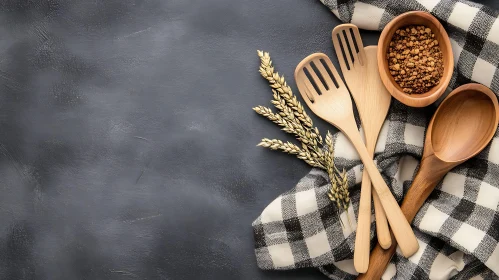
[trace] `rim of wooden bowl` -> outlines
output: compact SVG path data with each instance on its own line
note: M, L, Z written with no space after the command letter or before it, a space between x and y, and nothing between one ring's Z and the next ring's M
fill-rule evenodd
M378 66L382 82L393 97L405 105L412 107L425 107L433 103L442 96L449 84L451 79L454 67L454 60L449 36L437 18L427 12L419 11L410 11L397 16L386 25L381 34L378 43ZM443 55L444 71L439 84L435 86L427 92L420 94L408 94L403 92L401 87L396 83L393 77L389 72L388 63L386 59L388 47L392 37L398 28L412 24L417 24L424 25L431 29L435 35Z

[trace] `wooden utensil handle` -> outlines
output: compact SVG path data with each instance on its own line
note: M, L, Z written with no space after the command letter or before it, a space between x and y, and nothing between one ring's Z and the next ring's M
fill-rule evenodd
M423 157L420 166L411 186L405 196L401 206L402 211L409 222L411 223L417 213L436 186L442 179L445 174L457 164L444 163L433 154Z
M378 242L371 253L369 261L370 265L366 273L360 274L358 275L357 280L376 280L380 279L389 263L392 257L396 251L397 243L396 241L393 241L391 246L387 249L383 249ZM392 240L394 239L393 233L391 234Z
M371 193L374 201L376 219L377 237L378 241L382 248L387 249L392 245L392 237L388 225L387 218L380 200L375 191L371 191L372 187L368 172L364 170L362 180L362 188L359 206L358 219L355 244L354 257L354 267L358 273L365 273L369 266L370 242L370 235L371 199Z
M375 212L376 226L376 233L378 241L382 248L386 249L390 247L392 243L392 239L391 234L389 230L387 218L384 210L377 194L373 189L372 194ZM375 137L366 132L366 147L370 155L374 156L377 140L379 136ZM362 184L366 184L370 187L372 187L371 181L369 176L363 176ZM365 177L367 177L367 179L364 183ZM366 173L366 170L363 172Z
M420 165L420 169L414 179L413 182L406 195L401 206L401 209L407 221L412 222L415 216L430 194L446 173L453 167L442 163L436 156L433 154L423 159ZM396 250L397 243L395 240L389 249L384 250L378 243L371 253L370 257L369 268L365 274L359 274L358 279L367 279L369 280L380 279L392 257Z
M395 237L399 244L402 253L405 257L409 257L416 253L419 248L419 244L409 223L404 216L398 204L374 163L366 148L358 131L352 129L346 133L357 150L364 165L365 169L367 169L373 185L379 197L385 211L387 218Z
M386 249L390 247L392 243L392 237L389 229L386 215L376 191L373 191L372 194L375 211L376 229L376 233L378 242L382 248Z
M370 228L371 206L371 182L368 174L364 169L362 180L360 202L359 201L358 219L356 233L354 256L354 267L358 273L363 273L367 271L369 264L370 242Z
M361 193L359 205L354 254L354 267L358 273L365 273L367 270L369 265L370 243L371 198L373 196L375 208L378 239L383 248L388 248L391 244L391 239L386 216L385 215L384 210L375 191L372 191L372 184L367 170L363 170L363 173L361 187ZM366 136L366 148L370 156L374 154L377 138Z

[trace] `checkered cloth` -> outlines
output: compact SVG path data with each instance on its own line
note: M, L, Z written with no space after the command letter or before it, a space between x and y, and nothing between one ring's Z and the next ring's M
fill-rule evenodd
M499 279L499 131L482 153L452 170L435 189L416 216L412 224L420 246L419 252L407 259L397 252L383 275L383 279L485 279ZM356 217L360 195L361 163L351 144L340 132L334 136L336 165L347 170L352 202L349 211L338 215L336 206L326 197L329 186L327 173L315 168L308 174L291 190L279 196L267 206L253 224L257 263L260 268L280 270L315 266L332 279L350 279L356 276L352 261L355 238ZM385 1L380 0L348 1L320 0L342 21L351 22L364 29L381 30L395 15L412 10L429 11L441 21L450 36L456 68L448 90L469 82L479 82L491 88L495 93L499 94L499 12L473 2L450 0L425 0ZM437 105L424 108L410 108L393 99L390 111L377 143L375 159L399 204L410 185L422 155L425 129ZM374 222L371 226L371 247L376 243ZM348 226L347 214L353 226Z

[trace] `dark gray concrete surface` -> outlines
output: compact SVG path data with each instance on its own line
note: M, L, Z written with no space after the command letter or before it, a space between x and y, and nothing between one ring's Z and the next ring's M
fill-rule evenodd
M250 110L255 105L270 105L271 91L258 73L257 49L270 51L278 71L282 72L296 91L292 75L296 63L312 52L324 52L334 58L330 32L339 22L319 1L287 0L261 1L210 0L174 1L155 0L63 1L58 0L28 1L8 0L0 5L0 279L324 279L323 275L313 269L283 272L265 272L257 268L254 255L251 223L276 196L292 187L311 168L295 158L255 146L263 136L291 140L279 128ZM365 45L376 44L378 35L374 32L362 32ZM331 127L313 117L323 133Z

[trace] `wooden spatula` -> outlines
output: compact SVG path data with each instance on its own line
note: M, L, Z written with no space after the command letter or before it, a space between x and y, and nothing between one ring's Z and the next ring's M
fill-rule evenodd
M309 107L315 114L336 127L348 137L359 154L362 161L369 175L385 211L392 230L399 245L402 253L406 257L410 257L419 249L419 245L410 225L404 216L398 204L374 163L364 144L355 122L351 99L348 90L338 74L330 59L324 54L318 52L307 57L299 63L295 71L295 79L299 90L304 100Z
M377 46L369 46L364 48L357 25L349 24L340 24L332 30L332 39L334 46L344 78L357 107L364 132L366 147L370 155L373 156L379 134L389 109L392 97L383 84L378 71ZM362 179L354 255L354 266L357 272L362 273L366 272L369 266L370 238L371 194L371 181L366 170L364 170ZM375 210L378 241L382 248L389 248L391 244L391 238L385 214L376 192L372 192Z

